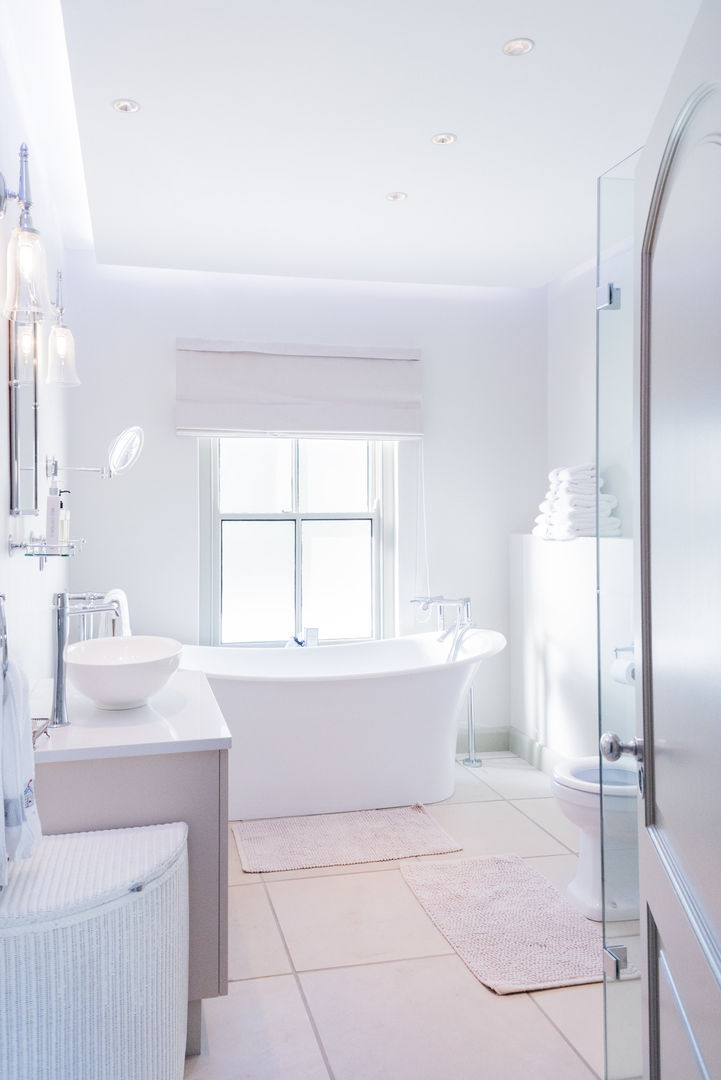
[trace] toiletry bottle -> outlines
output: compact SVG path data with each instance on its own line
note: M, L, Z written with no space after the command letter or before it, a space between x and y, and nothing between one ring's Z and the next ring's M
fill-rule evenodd
M61 498L60 506L59 523L59 541L60 545L65 545L69 543L70 537L70 511L65 506ZM66 489L60 489L60 496L71 493Z
M60 541L60 510L61 504L60 491L56 481L52 481L50 486L46 506L46 544L50 546L57 546Z

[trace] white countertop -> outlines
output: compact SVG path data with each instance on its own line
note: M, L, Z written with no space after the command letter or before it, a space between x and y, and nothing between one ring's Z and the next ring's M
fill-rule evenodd
M128 710L102 710L68 684L66 701L70 725L50 730L50 737L41 736L37 742L35 754L36 765L55 762L225 749L231 747L231 735L204 674L199 671L178 670L148 705ZM48 716L53 684L51 679L44 679L35 686L31 694L31 715Z

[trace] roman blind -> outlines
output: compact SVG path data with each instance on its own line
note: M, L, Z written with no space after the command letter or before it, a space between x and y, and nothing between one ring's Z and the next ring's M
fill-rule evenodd
M177 341L176 386L176 432L181 435L208 436L283 434L311 437L417 438L422 435L420 352L414 349L338 347L282 344L240 344L231 342L184 339Z

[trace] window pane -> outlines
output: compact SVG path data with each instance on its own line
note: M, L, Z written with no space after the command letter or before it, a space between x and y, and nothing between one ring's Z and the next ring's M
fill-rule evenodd
M345 512L368 510L368 444L365 440L333 440L313 439L299 441L299 506L301 511L314 513Z
M293 440L277 438L231 438L219 440L220 451L219 503L221 511L235 513L277 513L292 510L292 468Z
M372 612L372 530L370 520L337 521L302 521L302 626L318 627L321 640L344 638L369 638L373 635Z
M286 641L295 634L295 523L291 521L226 521L222 523L221 554L221 642Z

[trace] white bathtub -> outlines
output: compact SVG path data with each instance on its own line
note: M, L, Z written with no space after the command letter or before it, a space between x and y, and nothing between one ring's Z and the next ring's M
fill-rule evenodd
M440 643L436 632L366 643L297 649L185 646L180 666L205 672L234 739L229 756L229 812L230 820L367 809L443 800L452 794L458 718L479 663L504 649L505 637L494 631L475 629L465 632L456 661L446 663L452 639Z

